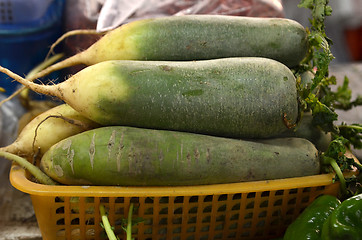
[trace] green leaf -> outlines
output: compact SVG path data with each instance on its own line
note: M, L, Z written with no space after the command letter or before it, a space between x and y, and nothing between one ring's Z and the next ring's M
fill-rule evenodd
M343 123L339 126L338 126L340 134L340 135L349 140L349 143L356 149L362 149L362 124L354 124L348 125L344 123Z
M298 5L299 8L303 8L312 9L314 6L314 0L301 0L301 1Z
M312 111L314 125L326 132L331 132L335 138L331 143L327 151L322 154L322 159L326 165L332 166L337 176L341 183L342 192L346 195L348 189L357 189L355 192L361 191L361 177L357 177L344 179L342 171L356 167L362 170L362 165L356 163L353 159L345 157L346 149L352 145L356 148L362 147L361 138L361 124L355 124L349 125L343 124L338 127L334 125L334 121L338 120L338 116L334 109L349 109L355 106L362 104L362 97L358 96L355 101L351 101L352 93L348 86L349 81L346 76L343 83L336 91L332 91L330 85L334 85L338 82L334 76L329 76L329 66L334 57L331 51L330 47L333 43L331 39L325 34L325 17L332 15L332 9L328 4L329 0L301 0L297 7L310 9L311 13L311 17L309 20L311 27L306 29L308 35L309 47L306 55L301 64L295 71L297 75L307 70L311 70L315 73L311 85L303 87L299 85L298 90L301 111Z

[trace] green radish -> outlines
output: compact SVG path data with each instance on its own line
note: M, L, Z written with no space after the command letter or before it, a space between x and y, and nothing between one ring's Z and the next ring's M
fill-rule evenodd
M305 57L308 47L307 34L303 26L294 20L279 18L264 18L218 15L188 15L186 16L174 16L151 19L144 19L128 23L108 33L86 50L52 66L38 74L34 78L45 76L53 71L79 64L92 65L104 61L113 60L200 60L230 57L264 57L274 59L281 62L290 67L296 66Z
M286 130L288 123L295 123L298 116L298 105L296 83L293 73L284 65L274 60L263 58L223 58L223 59L183 62L169 61L131 61L127 60L107 61L87 67L62 83L55 85L39 85L26 80L4 68L0 68L2 71L36 92L55 96L63 100L84 116L102 125L118 125L182 131L237 138L259 138L270 137Z
M313 115L309 112L305 112L307 113L303 113L303 116L299 123L297 127L292 129L287 129L286 131L276 137L298 137L305 138L312 142L316 147L319 151L325 152L327 149L329 145L332 140L332 136L330 132L325 132L313 124L312 119L313 121Z
M173 131L148 129L118 126L111 126L94 129L70 137L61 141L53 146L46 152L41 160L40 167L46 174L59 183L70 185L136 185L143 186L215 184L296 177L320 174L320 163L317 149L308 140L300 138L286 138L254 141L250 141Z
M0 148L0 151L4 151L28 158L36 155L41 156L53 145L59 141L65 138L96 127L99 125L86 118L77 112L68 105L66 104L62 104L46 111L33 119L24 127L15 141L10 145Z

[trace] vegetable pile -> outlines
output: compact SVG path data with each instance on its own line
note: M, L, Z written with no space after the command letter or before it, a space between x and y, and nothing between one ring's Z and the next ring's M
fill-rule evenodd
M300 6L312 9L313 17L311 31L292 20L284 19L202 15L180 16L141 20L129 23L109 32L87 50L57 63L48 65L24 79L4 68L0 70L37 93L54 96L66 103L46 112L30 122L23 130L16 141L1 150L27 158L38 157L43 171L61 184L124 185L192 185L273 179L321 174L329 164L336 172L344 194L348 194L346 181L342 172L356 167L360 169L360 164L345 156L346 150L351 144L358 147L360 140L360 124L336 126L332 123L338 118L333 107L358 105L358 100L347 104L348 99L341 99L348 86L335 93L328 86L336 80L328 75L328 66L333 57L329 48L331 42L324 33L324 17L331 12L328 5L315 5L309 1L302 1ZM90 65L59 84L43 85L32 82L38 77L42 77L53 71L79 63ZM356 180L354 186L359 187Z
M347 178L342 172L362 169L360 162L345 156L350 147L361 148L361 124L333 124L339 118L333 109L347 109L361 104L361 98L352 101L347 77L343 86L334 93L329 86L336 83L335 77L329 76L328 67L333 58L330 49L331 41L326 35L324 29L324 18L332 13L327 1L302 0L299 6L312 9L311 29L305 29L295 21L284 19L276 19L202 15L169 17L136 21L122 26L108 33L86 51L49 66L26 79L0 66L1 71L35 92L56 97L65 103L45 112L28 123L14 143L1 149L0 155L16 162L28 169L38 182L45 184L83 185L162 186L212 184L275 179L315 175L331 171L336 172L336 180L341 182L341 199L346 199L361 192L360 176L356 174ZM33 82L36 78L43 77L51 72L77 64L90 65L59 84L43 85ZM28 163L35 159L41 161L37 163Z

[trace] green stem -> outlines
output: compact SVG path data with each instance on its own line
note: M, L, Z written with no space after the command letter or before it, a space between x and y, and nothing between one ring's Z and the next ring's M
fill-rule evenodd
M109 240L117 240L117 238L114 233L110 224L107 216L105 211L105 207L102 205L99 206L102 221L104 229L105 229L107 236Z
M341 190L343 195L345 195L347 194L347 190L346 183L344 176L340 168L335 159L328 157L324 156L324 159L326 163L329 163L335 172L341 184Z
M57 185L57 183L55 182L47 175L37 167L32 164L24 158L18 156L14 154L2 151L0 151L0 157L3 157L11 161L13 161L15 162L29 171L36 179L39 183L49 185Z
M127 229L126 234L127 232L127 240L132 240L132 221L133 207L133 203L131 203L129 209L128 216L127 225Z
M355 129L361 131L362 131L362 126L352 125L341 125L337 127L340 128L348 128Z

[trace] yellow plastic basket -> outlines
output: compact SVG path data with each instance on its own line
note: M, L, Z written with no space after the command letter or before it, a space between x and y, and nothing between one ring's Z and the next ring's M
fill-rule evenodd
M282 236L287 227L317 196L324 194L337 195L339 190L339 183L333 181L334 174L324 174L313 176L275 180L213 185L178 187L114 187L92 186L51 186L34 183L28 179L25 171L17 165L13 165L10 174L10 180L13 186L21 191L30 194L40 230L44 240L63 239L107 239L104 230L100 224L101 220L99 209L100 204L105 205L111 225L115 227L115 232L121 240L125 240L126 236L122 228L123 220L127 218L130 203L134 203L133 217L143 220L132 227L133 237L138 240L148 239L167 240L231 239L272 239Z

